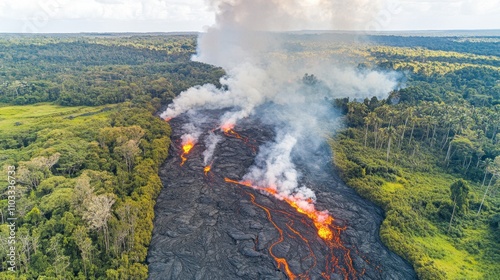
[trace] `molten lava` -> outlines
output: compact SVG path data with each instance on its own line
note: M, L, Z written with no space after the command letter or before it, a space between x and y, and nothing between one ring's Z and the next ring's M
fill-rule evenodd
M333 218L331 216L324 212L317 211L311 203L306 203L313 208L303 208L298 205L297 201L292 199L286 198L284 200L291 206L296 209L297 212L304 214L312 220L316 228L317 228L318 234L322 239L326 240L330 240L333 238L333 234L330 228L331 223L333 222Z
M323 279L331 279L332 273L339 273L343 275L344 279L356 279L364 273L358 273L354 268L350 250L343 245L340 239L340 232L346 229L336 227L332 225L334 219L325 211L319 211L315 209L312 199L300 200L294 197L282 197L274 187L261 187L255 186L249 181L236 181L225 177L225 182L247 187L267 193L285 202L299 213L308 218L310 222L305 219L298 220L306 227L310 227L311 221L314 226L319 237L324 241L325 245L329 250L329 256L326 260L326 264L322 273ZM273 252L273 248L280 243L284 241L284 232L285 228L281 228L272 218L271 209L256 202L253 194L246 192L250 196L252 204L264 210L269 220L279 233L279 239L270 246L268 250L280 269L283 270L289 279L310 279L309 271L317 265L317 260L307 238L298 231L292 227L293 220L286 224L288 230L287 235L293 237L290 232L302 240L309 251L308 257L312 258L313 264L306 272L297 275L292 272L286 259L281 257L277 257ZM289 213L279 210L272 210L289 216L293 218ZM335 256L340 253L340 257Z
M255 141L252 141L250 144L250 139L247 137L242 136L234 130L234 124L233 124L227 123L229 124L224 124L220 126L221 131L228 137L230 137L238 139L243 141L245 145L252 149L254 153L257 151L257 147Z
M209 174L207 173L209 173L211 169L211 165L208 165L204 167L204 170L205 176Z
M244 138L241 136L235 131L234 130L232 126L222 126L221 129L227 137L232 137L243 140L243 141L247 142L249 140L246 138Z
M183 166L187 159L187 157L186 157L192 149L193 148L195 144L193 140L189 139L186 141L187 142L182 144L182 148L183 152L180 157L181 157L181 161L182 160L180 165Z
M220 127L221 130L226 133L227 132L234 129L235 124L231 123L224 123L226 124L222 124Z
M318 235L325 240L331 240L333 237L332 229L331 231L330 227L333 221L333 218L325 212L319 211L316 210L310 199L304 201L300 201L292 197L284 197L279 196L276 189L271 187L263 187L253 186L251 182L247 181L243 181L241 182L225 178L225 182L241 185L255 189L260 190L278 197L280 199L282 199L286 202L298 212L305 215L312 220L317 230Z
M265 211L268 219L273 225L275 227L279 234L279 239L272 244L269 248L268 250L273 259L275 260L278 265L279 268L284 270L289 279L293 280L297 278L297 276L292 272L286 259L284 258L277 257L273 252L273 248L278 244L284 241L283 230L276 224L272 218L271 211L266 207L257 203L255 200L255 196L252 194L247 192L251 199L251 203Z
M310 244L314 244L311 239L307 239L305 232L310 235L316 233L319 238L314 240L321 240L324 247L327 251L327 255L323 257L325 266L321 268L321 274L324 279L330 279L332 274L341 274L346 279L356 279L359 274L354 269L350 250L343 245L340 239L340 232L346 228L336 228L333 224L334 219L325 211L317 211L313 199L280 194L274 185L263 187L254 185L251 181L240 181L224 178L225 182L257 190L266 195L270 195L282 201L295 210L294 212L271 208L258 203L254 194L245 191L250 197L251 203L265 212L268 220L278 232L279 236L268 248L269 255L273 258L278 268L285 273L288 279L311 279L310 274L316 268L319 260ZM301 259L310 265L301 273L294 272L285 256L279 256L281 246L289 246L289 241L303 248ZM182 138L181 166L186 162L187 156L192 150L196 143L196 138L186 133ZM249 143L249 138L243 137L233 130L233 125L224 125L220 127L226 136L242 140L245 145L253 147ZM203 168L204 173L209 179L213 161ZM276 215L285 215L290 218L285 224L282 219L272 217ZM294 229L294 221L298 221L298 227Z

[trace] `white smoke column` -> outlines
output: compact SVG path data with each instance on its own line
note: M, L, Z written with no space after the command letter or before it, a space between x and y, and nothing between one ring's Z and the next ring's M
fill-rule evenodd
M212 132L210 132L208 136L205 140L205 145L206 149L203 153L204 161L204 165L207 166L211 161L213 157L213 155L218 143L220 143L223 139L221 136L217 135Z
M297 142L296 138L288 134L286 134L277 138L275 143L268 144L267 146L262 147L256 159L255 165L251 167L248 174L244 176L243 180L248 180L259 186L275 189L282 198L296 196L305 199L316 199L314 192L308 188L300 187L298 181L299 175L292 160L292 150Z
M184 133L181 137L181 143L183 146L189 143L193 145L197 143L200 136L202 132L192 123L188 123L183 125L182 129Z
M264 189L266 194L270 193L280 200L286 200L288 203L293 202L301 211L308 212L315 212L317 218L314 222L325 222L329 217L329 211L317 211L314 204L316 200L316 196L313 190L305 186L299 186L299 179L300 175L295 166L292 160L292 151L297 142L296 138L289 134L285 134L277 137L276 142L268 144L262 148L256 159L256 163L250 168L249 172L243 177L243 181L250 181L256 189ZM276 191L271 193L269 189Z
M283 37L273 31L313 29L361 29L376 16L383 0L207 0L216 13L216 24L199 37L197 54L193 60L216 65L224 68L228 76L221 79L222 88L217 88L213 85L204 85L191 88L180 94L161 116L166 119L174 118L192 109L229 109L221 118L219 126L224 127L233 127L239 120L251 116L264 105L275 108L257 116L262 120L267 119L269 124L280 128L275 141L260 148L255 163L243 179L251 181L254 186L273 189L277 192L275 196L288 202L292 201L298 208L314 212L315 194L310 188L300 185L300 175L293 162L294 148L300 142L302 152L312 152L323 140L320 131L332 132L331 125L323 126L328 121L332 110L328 105L331 98L352 97L358 98L375 96L384 97L398 85L394 76L378 72L358 71L348 68L342 69L325 61L325 57L318 57L310 63L300 65L299 69L288 62L277 59L269 53L280 53ZM307 86L300 81L305 72L315 74L324 84ZM204 155L206 165L217 145L210 142ZM199 132L189 131L183 138L198 142ZM327 212L322 212L320 219L328 216ZM310 146L307 150L304 143Z
M316 71L318 78L325 82L326 86L331 89L336 89L332 93L334 94L333 98L339 98L348 97L360 100L374 96L380 99L386 98L389 92L393 90L397 87L400 74L393 72L365 71L356 70L352 68L346 68L342 69L335 67L329 67L329 69L318 70Z
M279 82L280 78L268 73L262 69L256 67L250 64L243 64L231 70L227 76L221 79L221 83L227 90L217 88L213 85L209 84L193 87L182 93L168 107L166 111L161 114L161 118L168 119L173 118L192 109L200 109L198 108L211 109L238 108L241 110L237 112L228 113L222 117L221 123L225 124L229 122L234 125L237 121L250 115L256 106L260 105L273 98L276 94L280 92L281 83Z
M198 38L198 50L195 60L220 66L227 70L239 65L243 62L261 63L262 54L276 47L276 43L272 38L276 35L263 32L298 30L358 30L362 29L377 16L384 0L250 0L207 0L208 3L216 13L216 25Z

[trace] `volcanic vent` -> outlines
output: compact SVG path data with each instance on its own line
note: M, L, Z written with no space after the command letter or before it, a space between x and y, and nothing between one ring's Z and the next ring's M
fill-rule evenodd
M331 166L329 148L325 143L313 156L313 161L302 159L299 152L293 159L300 176L297 180L315 192L315 201L301 200L296 193L288 195L278 194L276 188L270 185L260 185L249 180L248 172L258 164L258 157L272 140L280 137L274 129L257 118L245 118L235 127L217 127L222 111L203 111L203 122L197 124L194 139L185 135L193 135L192 116L185 114L170 121L173 131L170 157L160 170L164 187L157 201L155 225L148 258L151 279L369 279L416 279L415 275L409 264L388 250L379 240L378 229L382 220L382 213L380 209L362 199L336 177Z

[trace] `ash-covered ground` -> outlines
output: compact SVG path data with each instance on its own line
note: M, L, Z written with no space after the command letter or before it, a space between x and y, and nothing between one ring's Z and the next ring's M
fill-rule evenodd
M212 279L216 280L255 279L417 279L410 265L383 245L379 237L379 228L383 218L382 210L359 196L339 179L332 166L330 148L326 145L321 149L306 160L296 157L294 161L301 174L300 182L315 191L317 199L316 208L320 210L328 210L334 219L332 226L334 240L326 241L319 237L313 223L304 215L299 213L285 202L246 186L225 182L225 177L239 182L253 164L259 146L273 139L274 133L270 127L263 126L257 121L243 120L234 129L243 139L214 130L219 116L215 111L201 128L207 133L212 130L223 137L215 151L211 171L205 174L202 154L205 149L203 141L199 141L188 154L184 166L180 165L182 125L188 121L185 116L171 120L172 130L172 144L169 157L162 167L160 173L164 187L156 203L153 236L148 255L150 279ZM208 134L202 134L201 140Z

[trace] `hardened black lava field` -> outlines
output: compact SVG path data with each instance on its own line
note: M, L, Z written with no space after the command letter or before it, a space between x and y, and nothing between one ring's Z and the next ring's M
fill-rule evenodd
M292 207L289 203L241 181L254 161L259 146L271 140L275 134L271 128L259 124L258 120L246 119L230 132L220 131L215 127L219 112L205 112L207 119L201 127L207 132L201 135L202 140L210 130L224 137L217 147L209 169L204 165L202 153L206 148L200 139L185 156L186 162L181 166L183 151L180 138L183 124L188 121L184 115L170 121L172 128L172 144L169 157L160 172L164 187L156 203L153 237L147 259L149 266L149 279L353 279L417 279L410 265L383 245L379 237L379 228L383 218L382 210L359 196L339 179L331 162L331 153L326 143L321 151L313 155L315 164L297 157L294 161L301 174L300 182L315 191L317 199L316 206L318 210L328 210L333 219L329 227L332 233L331 239L324 239L319 236L312 220Z

